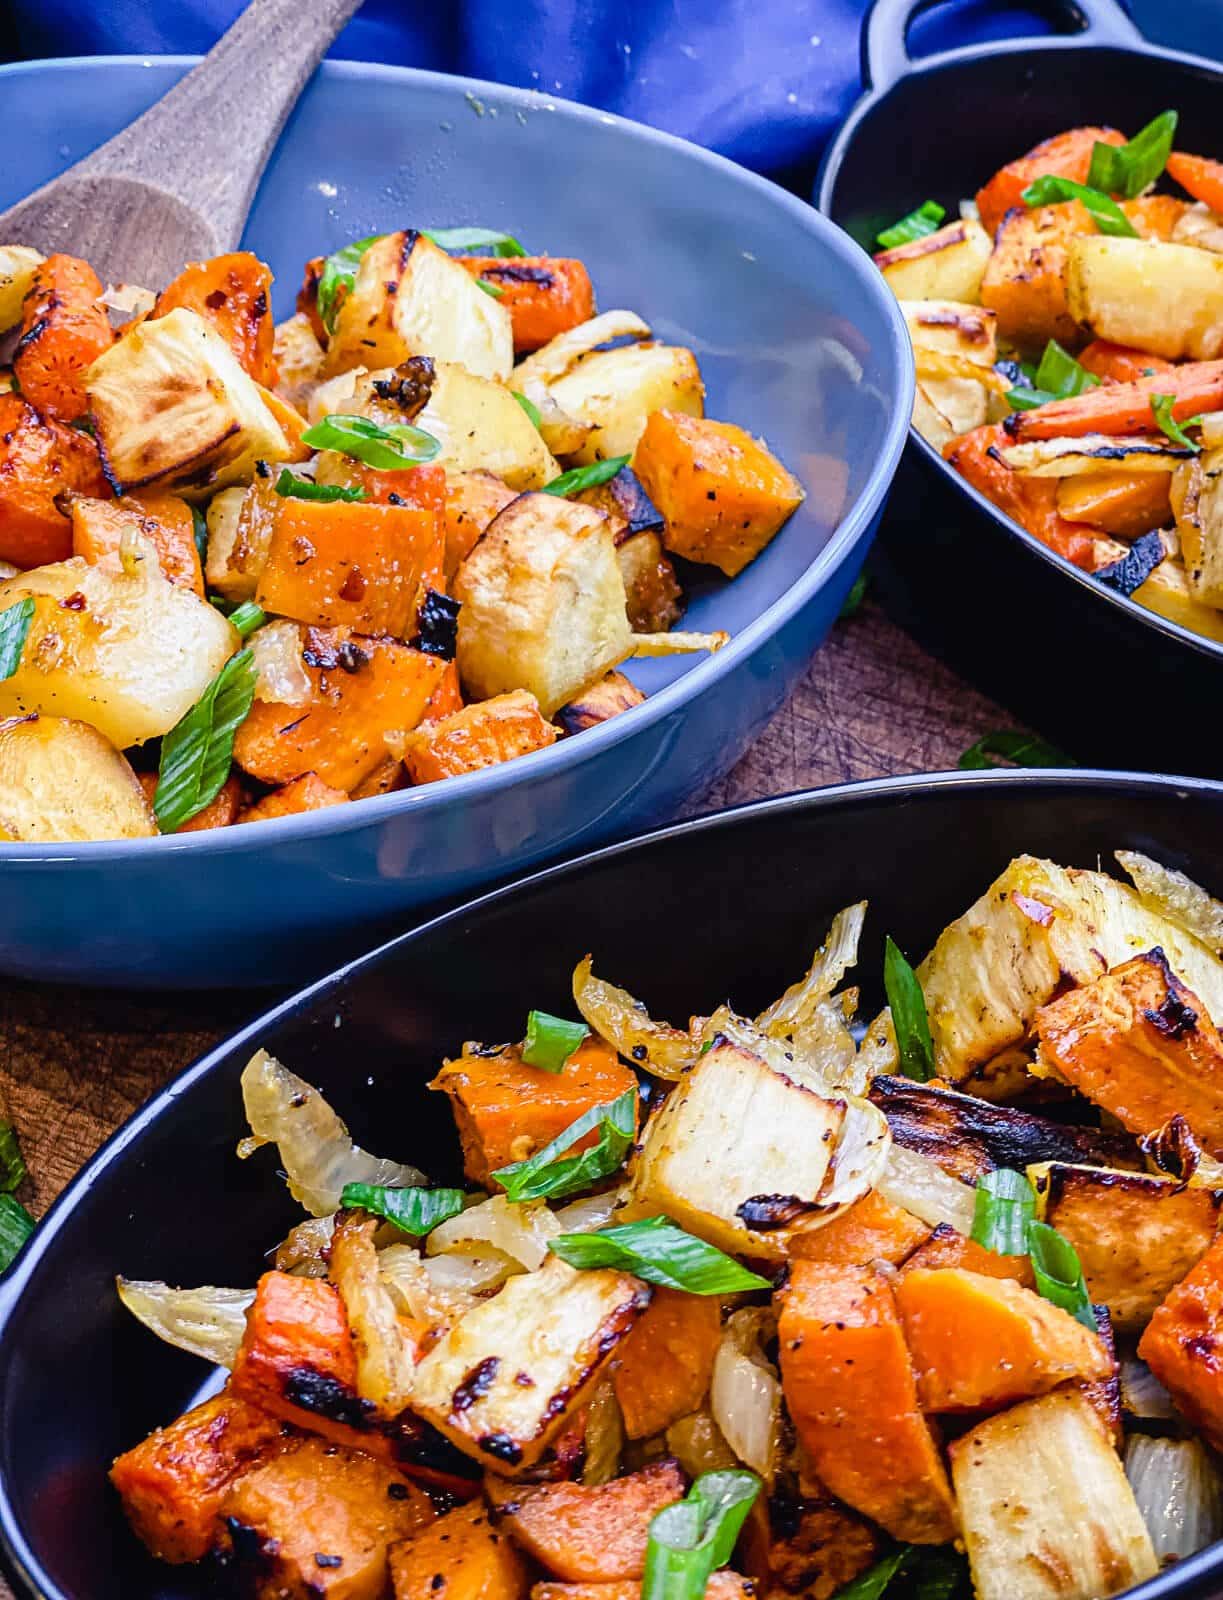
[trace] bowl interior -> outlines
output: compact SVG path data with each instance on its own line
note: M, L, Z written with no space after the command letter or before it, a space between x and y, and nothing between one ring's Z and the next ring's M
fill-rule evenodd
M263 1044L327 1093L366 1147L419 1163L439 1181L453 1174L458 1145L442 1097L425 1091L427 1077L464 1038L517 1038L529 1006L571 1013L570 974L576 959L592 950L598 972L631 988L660 1016L680 1018L729 998L748 1013L768 1002L801 972L836 908L865 896L871 901L862 961L866 1014L879 1000L879 960L885 931L913 955L978 895L1012 855L1024 850L1089 867L1122 845L1148 851L1223 890L1217 847L1223 792L1191 781L994 775L893 781L768 803L674 830L549 873L432 924L253 1025L144 1110L73 1186L0 1292L0 1416L0 1536L10 1563L50 1600L166 1600L196 1592L194 1575L152 1565L128 1534L103 1474L112 1457L188 1404L208 1375L201 1363L157 1343L119 1308L113 1275L250 1285L266 1263L264 1254L300 1216L278 1179L272 1151L242 1163L232 1153L243 1128L237 1077L256 1044Z

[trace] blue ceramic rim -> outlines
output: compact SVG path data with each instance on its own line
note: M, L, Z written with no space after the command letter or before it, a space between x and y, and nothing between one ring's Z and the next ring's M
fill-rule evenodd
M360 801L357 816L341 815L339 807L238 827L145 839L0 846L0 868L40 867L84 859L126 861L132 853L234 853L324 836L337 836L420 810L462 803L475 792L494 793L520 779L592 760L604 749L667 715L715 684L795 616L852 556L890 490L906 440L915 375L911 345L899 306L863 250L840 228L808 202L717 153L647 125L537 91L420 69L327 59L319 70L355 82L372 77L404 86L446 90L527 111L558 111L581 121L616 127L628 138L660 144L765 193L807 227L817 247L831 252L859 279L882 313L900 382L875 465L861 491L801 576L724 647L624 715L584 731L580 737L479 772ZM91 72L111 66L193 66L201 57L188 55L144 56L114 55L19 62L0 66L0 85L10 76L63 68Z
M1140 50L1084 31L1078 34L985 42L912 59L905 72L868 91L859 99L820 160L812 201L827 220L832 220L827 208L830 193L839 175L844 156L864 118L908 77L968 65L990 57L1012 53L1028 58L1041 53L1086 49L1139 56L1202 72L1223 88L1223 65L1207 58L1149 44ZM1031 552L1076 582L1085 594L1112 606L1124 615L1207 658L1223 659L1223 643L1192 631L1099 582L1036 538L953 470L913 426L909 426L909 442L1005 533L1020 540Z

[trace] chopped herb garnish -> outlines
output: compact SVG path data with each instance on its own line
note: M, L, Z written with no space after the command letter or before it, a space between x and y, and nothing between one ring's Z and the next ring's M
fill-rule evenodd
M1090 188L1129 199L1137 197L1157 179L1164 170L1171 151L1179 114L1171 109L1156 117L1128 142L1118 147L1098 142L1094 145L1087 182Z
M1037 178L1023 190L1021 198L1029 207L1040 206L1078 199L1091 215L1101 233L1119 237L1139 237L1138 233L1119 206L1108 194L1070 179L1049 175L1044 175Z
M1032 409L1052 401L1074 397L1099 384L1099 380L1079 363L1055 340L1049 340L1039 365L1034 373L1031 385L1015 386L1005 397L1013 410Z
M1046 1299L1069 1313L1085 1327L1097 1333L1098 1327L1078 1255L1071 1243L1054 1228L1044 1223L1030 1222L1028 1230L1028 1252L1031 1258L1038 1292Z
M402 1188L353 1183L343 1186L340 1205L344 1208L360 1208L387 1219L403 1232L418 1238L426 1236L435 1228L464 1209L464 1193L460 1189L411 1187Z
M537 430L541 424L541 415L537 406L525 395L516 391L511 391L514 398L528 417Z
M0 612L0 681L10 678L17 670L36 610L34 597L28 596Z
M896 1038L902 1074L920 1082L928 1081L936 1072L933 1047L923 991L913 968L889 935L885 943L884 980Z
M865 572L860 572L853 584L838 614L840 621L856 615L863 605L868 585L868 579Z
M916 1551L916 1546L903 1544L897 1546L857 1578L837 1592L836 1600L879 1600L896 1576L909 1565Z
M261 607L253 601L246 601L237 605L228 614L228 619L244 639L267 621L267 615Z
M230 772L235 732L251 711L257 674L251 649L243 649L227 661L200 699L163 739L158 780L153 805L160 831L171 834L208 805L220 791Z
M26 1176L26 1166L19 1147L15 1130L11 1123L3 1120L0 1124L0 1191L11 1191L16 1189Z
M456 227L442 229L420 230L426 238L443 250L464 253L474 253L497 258L525 257L527 252L517 239L503 232L475 227Z
M7 1270L35 1229L34 1220L24 1206L6 1192L0 1195L0 1271Z
M522 1055L523 1063L554 1073L559 1073L587 1036L589 1030L585 1024L558 1017L542 1011L532 1010L528 1015L526 1034Z
M491 282L483 277L475 278L477 287L494 299L500 300L504 294L504 288Z
M729 1562L745 1520L763 1485L757 1474L744 1470L724 1470L703 1473L693 1482L685 1498L659 1511L650 1521L640 1600L703 1600L712 1573Z
M1029 1226L1035 1216L1036 1197L1031 1183L1025 1174L1008 1168L1000 1168L983 1174L977 1181L974 1217L971 1236L974 1241L992 1252L1003 1255L1024 1255L1028 1253Z
M409 424L394 424L385 428L363 416L353 414L330 414L301 434L302 442L317 450L333 450L349 456L376 470L399 470L432 460L441 449L440 441L424 430Z
M317 287L317 303L320 318L329 333L334 332L341 291L345 294L351 290L363 255L382 236L373 235L354 242L329 255L324 262Z
M1188 437L1184 430L1189 427L1200 426L1204 420L1201 413L1178 421L1173 417L1173 409L1176 403L1176 395L1153 393L1150 397L1150 406L1157 425L1168 439L1196 454L1200 453L1202 446Z
M957 767L967 770L985 770L1003 766L1064 768L1077 766L1076 762L1049 742L1036 735L1023 733L1017 730L995 730L985 735L966 750L958 759Z
M493 1176L512 1204L546 1197L557 1198L583 1191L595 1182L616 1172L622 1165L634 1138L637 1090L629 1089L611 1103L591 1108L528 1160L494 1171ZM576 1155L565 1157L564 1152L597 1129L599 1137L594 1145Z
M877 245L884 250L893 249L934 233L942 223L946 214L945 208L934 201L927 200L922 205L879 233L877 237Z
M283 497L326 503L364 501L367 497L366 491L360 486L348 486L336 484L322 484L295 474L283 467L274 487L276 493Z
M630 457L626 455L601 461L565 472L544 487L543 492L564 497L569 497L589 488L595 487L611 480L628 464Z
M694 1294L720 1295L770 1287L768 1280L746 1269L730 1256L679 1228L667 1216L657 1216L588 1233L563 1234L549 1241L548 1249L570 1264L581 1269L615 1268L632 1274L648 1282Z

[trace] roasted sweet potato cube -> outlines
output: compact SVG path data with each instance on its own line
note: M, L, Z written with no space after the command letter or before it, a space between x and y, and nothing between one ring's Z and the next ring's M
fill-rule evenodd
M274 388L278 379L274 354L274 328L271 306L272 271L250 252L239 251L188 264L162 292L154 306L153 317L159 317L180 306L198 314L224 338L248 375L263 387Z
M87 262L66 254L52 254L38 265L23 304L21 335L13 355L13 369L22 394L39 412L72 424L89 410L85 385L86 369L115 341L106 308L99 303L103 285Z
M178 496L152 494L145 496L126 496L118 500L74 496L70 503L73 554L114 571L122 570L121 547L125 533L134 533L151 542L165 578L205 596L203 575L194 535L194 519L189 504Z
M1049 338L1068 345L1079 340L1078 324L1070 313L1067 292L1070 239L1080 234L1095 231L1090 215L1078 200L1031 208L1019 206L1007 213L998 229L993 250L986 267L981 287L982 304L996 313L999 337L1026 348L1042 349Z
M489 1474L484 1489L501 1525L552 1576L573 1581L608 1582L643 1577L650 1522L658 1511L684 1497L688 1481L675 1460L668 1458L594 1488L575 1483L558 1483L529 1487Z
M712 564L732 578L760 553L802 501L805 494L800 484L764 445L739 427L664 409L651 414L633 457L633 467L664 519L666 548L691 560Z
M930 1226L904 1208L886 1198L877 1190L872 1190L821 1228L796 1234L791 1246L791 1255L832 1265L864 1266L873 1261L883 1260L897 1266L930 1237Z
M1173 519L1170 495L1171 477L1167 474L1119 471L1080 474L1057 480L1057 505L1060 515L1069 521L1080 522L1127 541L1153 529L1170 525Z
M976 196L981 223L992 234L1009 211L1023 204L1022 193L1037 177L1048 175L1063 177L1086 184L1095 143L1121 145L1125 137L1113 128L1088 126L1069 130L1042 142L1026 154L1002 167Z
M1035 1286L1030 1257L997 1254L959 1232L949 1224L941 1223L904 1263L900 1273L902 1277L910 1271L955 1268L998 1279L1009 1279L1029 1289Z
M613 1364L612 1383L629 1439L648 1438L660 1433L680 1418L698 1410L709 1388L713 1365L721 1339L721 1312L716 1299L658 1287L651 1305L621 1347Z
M254 1592L263 1600L383 1600L388 1584L388 1547L430 1525L436 1516L424 1492L370 1455L307 1438L295 1447L243 1475L230 1487L223 1504L239 1568L246 1545L254 1545Z
M239 813L235 820L240 823L249 823L301 814L347 802L349 797L344 791L330 786L322 781L316 773L306 773L269 793Z
M819 1478L839 1499L877 1522L897 1539L917 1544L944 1543L955 1537L958 1522L951 1489L934 1436L919 1406L916 1382L890 1282L872 1267L832 1266L810 1261L795 1261L781 1300L778 1336L782 1381L792 1422Z
M24 569L65 560L72 554L72 525L60 507L60 497L72 494L105 497L110 493L93 439L83 432L40 416L29 403L13 392L0 394L0 559Z
M588 1036L557 1074L524 1064L517 1046L493 1056L465 1055L447 1062L429 1086L449 1095L463 1151L465 1174L472 1182L489 1185L492 1171L531 1156L593 1107L609 1104L638 1084L634 1074L602 1040ZM593 1133L573 1147L577 1152L596 1141Z
M544 719L534 696L523 689L469 705L446 717L428 723L408 735L403 748L403 760L413 783L417 785L480 770L551 745L558 736L556 728Z
M554 720L564 733L571 735L581 732L644 702L646 696L623 673L613 671L558 711Z
M391 1546L390 1569L395 1600L525 1600L529 1586L526 1565L509 1535L496 1528L484 1504L477 1502L452 1510L407 1541Z
M595 313L594 293L586 267L580 260L544 256L507 259L469 256L457 258L477 281L491 284L499 293L499 302L510 315L515 352L535 351L558 335L592 318Z
M292 1444L292 1435L281 1421L228 1391L198 1405L117 1458L109 1473L133 1528L155 1557L172 1564L200 1561L222 1541L221 1504L233 1480Z
M1202 1000L1175 976L1162 949L1155 947L1087 984L1072 989L1041 1009L1035 1020L1040 1062L1139 1136L1155 1132L1177 1114L1183 1115L1197 1140L1216 1157L1223 1155L1223 1043Z
M1138 1345L1138 1353L1175 1400L1178 1407L1216 1449L1223 1449L1223 1236L1219 1237L1184 1279L1174 1287L1154 1313Z

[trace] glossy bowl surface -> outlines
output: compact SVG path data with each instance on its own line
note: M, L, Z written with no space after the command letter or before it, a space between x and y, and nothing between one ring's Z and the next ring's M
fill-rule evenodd
M914 954L982 892L1013 855L1024 851L1091 868L1121 846L1147 851L1223 893L1223 789L1193 781L1084 773L1055 775L1001 773L897 779L769 801L682 825L542 873L425 925L279 1006L191 1067L133 1118L68 1188L0 1288L0 1552L19 1589L47 1600L183 1600L200 1592L189 1572L154 1566L127 1531L104 1474L112 1457L190 1404L209 1375L202 1363L156 1342L118 1306L114 1274L191 1283L252 1284L266 1264L264 1254L301 1215L277 1176L273 1151L239 1163L233 1148L244 1132L238 1077L254 1049L264 1045L325 1092L367 1149L418 1163L438 1182L457 1175L457 1139L444 1097L424 1088L439 1062L463 1040L518 1037L530 1006L571 1014L571 968L589 950L599 973L628 986L658 1017L681 1018L727 999L752 1014L801 974L836 909L865 896L870 901L861 968L867 1017L880 999L880 961L885 931ZM1145 1600L1203 1600L1223 1589L1223 1545L1134 1592Z
M589 262L602 306L640 309L660 335L694 347L707 381L709 411L763 434L811 490L805 504L766 552L732 584L703 573L692 584L688 626L729 629L734 641L716 657L647 662L630 670L651 697L645 706L571 741L484 773L304 817L177 838L75 847L0 847L0 973L52 979L149 986L297 981L404 923L408 912L467 894L535 864L666 817L726 771L777 708L834 618L860 566L902 448L912 384L911 358L900 314L854 245L798 198L697 147L618 118L521 90L405 69L327 62L307 90L270 164L250 217L246 242L274 267L278 316L289 313L305 259L356 237L405 225L482 224L511 230L531 246ZM131 119L186 69L187 60L89 59L0 68L6 128L0 208L61 169Z
M1222 775L1223 762L1213 741L1176 738L1169 707L1207 703L1223 692L1223 647L1106 588L1024 531L943 462L937 451L912 430L873 560L882 601L899 622L973 681L1083 762ZM828 148L816 190L816 204L869 250L878 229L929 197L939 200L951 215L999 166L1069 124L1110 124L1132 131L1166 108L1180 111L1178 143L1188 150L1215 148L1223 70L1217 63L1148 46L1113 0L1056 6L1086 25L1080 33L971 46L913 61L902 41L921 0L877 0L864 35L864 74L872 86Z

